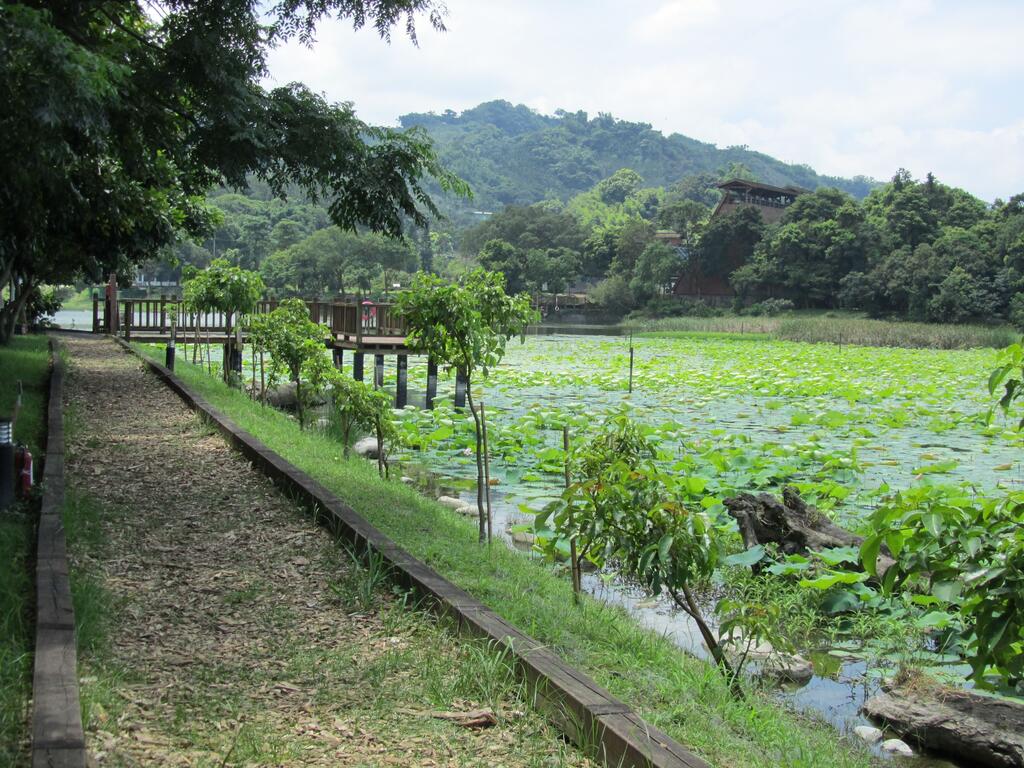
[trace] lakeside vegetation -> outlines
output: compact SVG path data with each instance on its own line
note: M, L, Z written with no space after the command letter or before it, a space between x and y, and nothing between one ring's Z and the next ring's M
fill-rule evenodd
M923 348L939 349L1004 348L1020 339L1021 333L1009 325L985 325L923 323L881 320L852 316L829 317L825 315L681 317L627 320L621 326L631 332L646 335L697 334L705 333L747 335L801 342L882 347Z
M12 508L0 512L0 603L0 764L13 765L24 759L28 742L28 708L31 699L34 597L32 565L35 539L35 522L34 505L30 502L17 502ZM27 445L38 462L45 440L45 413L49 368L48 339L44 336L18 336L0 350L0 415L11 417L18 394L22 393L22 403L14 429L14 441Z
M767 694L752 692L747 702L736 702L713 667L682 652L672 641L640 627L623 610L586 597L579 608L574 608L570 583L505 546L479 547L476 525L399 483L382 481L373 465L360 459L344 460L339 442L314 432L305 432L287 415L261 406L191 365L178 363L177 374L224 413L322 483L413 554L505 616L509 621L554 649L632 705L646 718L715 763L739 766L868 766L873 761L863 746L837 738L830 726L781 707ZM142 346L144 353L162 361L160 349ZM712 733L705 725L710 717L720 724Z

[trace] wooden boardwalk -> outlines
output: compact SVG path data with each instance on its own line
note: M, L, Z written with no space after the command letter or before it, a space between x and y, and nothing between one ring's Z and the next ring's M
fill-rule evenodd
M306 300L311 319L326 326L325 347L331 349L335 366L342 369L346 350L352 354L352 377L361 382L365 374L365 354L373 355L372 381L376 387L383 387L385 356L396 357L395 407L402 408L408 404L408 356L413 353L407 345L405 322L394 305L387 303L344 301L321 301ZM238 333L243 344L247 341L244 328L229 328L225 314L221 312L188 312L179 298L137 299L93 300L92 329L94 333L110 334L128 341L159 344L192 343L226 345ZM428 358L425 404L430 409L437 392L438 365ZM461 371L456 371L455 406L464 408L466 401L466 380ZM278 304L274 299L257 302L256 314L270 313Z
M174 339L185 343L197 338L203 343L227 343L229 330L225 314L221 312L188 312L179 298L164 298L156 299L118 299L113 302L93 298L92 329L94 333L108 333L125 339L154 343L167 343ZM394 355L410 354L406 341L406 325L394 305L389 303L342 301L322 301L306 300L311 319L326 326L330 330L325 342L328 347L363 353ZM258 301L255 314L270 313L279 303L274 300ZM243 343L246 335L243 327L241 331Z

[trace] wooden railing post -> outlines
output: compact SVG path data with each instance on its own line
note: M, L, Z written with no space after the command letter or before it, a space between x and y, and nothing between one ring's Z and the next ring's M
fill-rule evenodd
M94 294L92 300L92 333L99 333L100 329L99 320L99 296Z
M133 306L132 301L126 300L124 304L124 336L125 340L130 340L131 332L131 328L133 317Z

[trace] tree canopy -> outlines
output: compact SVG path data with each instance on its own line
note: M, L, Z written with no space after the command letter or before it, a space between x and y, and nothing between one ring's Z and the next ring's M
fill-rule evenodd
M400 235L407 220L423 226L436 211L425 186L428 177L441 187L465 194L467 186L442 168L424 132L374 128L357 119L351 104L331 104L298 82L267 90L259 84L267 72L268 49L294 36L308 43L319 20L331 16L349 20L356 27L371 26L386 38L398 22L414 39L416 14L426 14L429 24L443 29L441 9L430 0L286 0L264 9L244 0L172 0L153 11L151 5L131 0L48 2L33 1L0 7L0 127L5 138L0 166L0 285L13 279L18 291L0 311L0 340L7 338L23 299L42 281L67 281L82 273L95 280L109 271L123 271L180 238L208 232L216 220L203 196L215 183L243 189L250 179L258 179L280 198L298 186L313 201L323 201L332 222L349 231L358 225L389 235Z

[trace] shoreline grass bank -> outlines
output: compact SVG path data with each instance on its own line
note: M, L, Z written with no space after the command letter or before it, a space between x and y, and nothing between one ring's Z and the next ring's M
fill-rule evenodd
M477 544L474 525L400 483L380 481L373 466L359 459L343 460L340 445L320 435L300 432L296 423L286 415L261 406L183 362L176 373L218 409L304 471L315 477L401 546L502 614L505 618L593 676L598 683L629 703L645 718L718 766L869 766L875 763L864 746L838 737L834 729L812 717L793 712L755 691L746 702L733 701L714 667L685 655L669 640L639 626L624 611L587 598L579 609L573 606L569 581L503 546L482 547ZM162 348L141 348L157 361L162 360Z
M1001 348L1020 340L1021 334L1010 326L954 325L881 320L853 317L831 317L823 315L781 315L776 317L736 316L704 317L681 317L624 321L621 327L638 335L660 335L726 334L739 337L770 338L800 342L863 346L942 349Z

